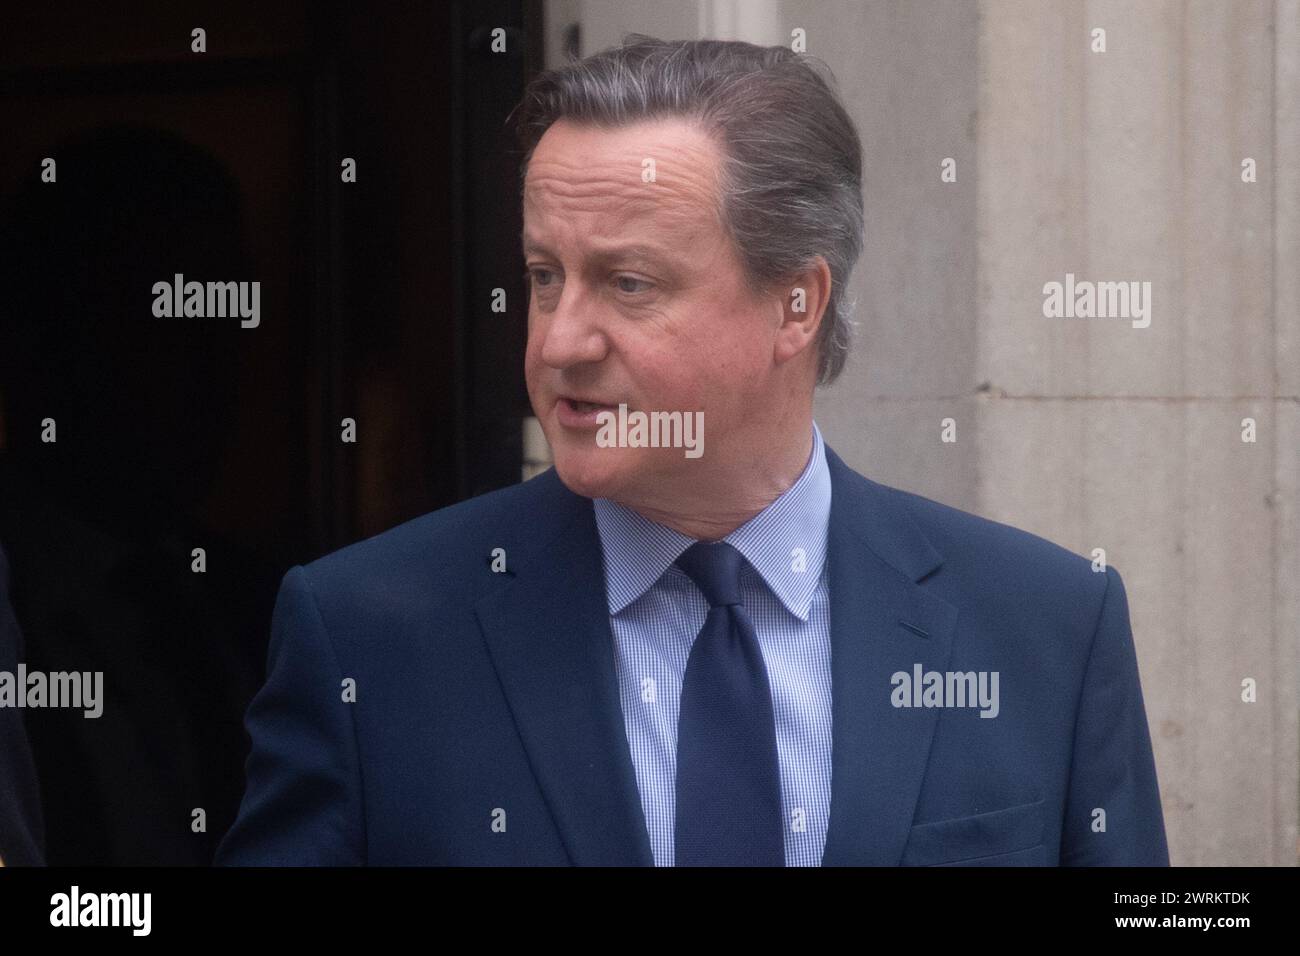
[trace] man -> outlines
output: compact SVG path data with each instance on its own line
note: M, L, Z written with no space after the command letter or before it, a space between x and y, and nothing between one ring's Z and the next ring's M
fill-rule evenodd
M525 150L524 245L531 285L526 373L531 401L555 455L555 467L530 481L441 510L287 573L275 610L267 683L249 708L248 792L217 862L237 864L916 865L1167 864L1163 820L1121 578L1034 536L866 480L827 447L812 419L813 391L840 373L848 346L844 285L862 243L860 146L852 123L822 76L789 50L719 42L669 43L633 36L623 46L542 76L527 90L518 121Z
M10 600L10 570L6 552L0 547L0 682L9 683L9 694L0 689L0 866L43 865L45 851L44 828L39 783L23 721L23 711L16 707L16 695L25 693L25 688L16 686L17 665L25 659L24 640Z

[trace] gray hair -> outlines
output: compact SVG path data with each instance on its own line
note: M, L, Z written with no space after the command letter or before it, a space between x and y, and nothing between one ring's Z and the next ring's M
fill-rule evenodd
M735 243L748 287L755 292L810 268L819 254L826 259L833 282L818 336L819 356L817 385L830 385L842 371L852 342L852 304L844 300L845 285L862 249L864 224L861 184L861 147L856 128L833 88L834 76L822 60L779 46L763 47L744 42L711 40L665 41L635 33L626 35L620 45L539 74L528 86L511 116L524 154L520 172L521 191L533 151L547 129L560 118L613 128L650 118L679 117L694 120L720 144L722 156L719 219Z

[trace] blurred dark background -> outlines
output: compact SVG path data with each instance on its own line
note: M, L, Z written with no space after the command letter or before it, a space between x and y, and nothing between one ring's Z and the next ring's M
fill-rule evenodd
M226 0L220 3L46 3L7 11L0 35L0 209L0 543L11 566L12 600L31 671L104 671L103 717L86 720L80 710L30 709L23 712L43 800L47 862L54 864L207 864L238 809L247 744L241 717L263 677L271 611L279 580L289 567L461 499L520 480L522 419L531 414L522 377L527 309L518 244L517 153L504 122L528 78L542 66L541 0L352 4ZM239 318L155 318L151 286L180 272L190 281L261 281L261 326L241 329ZM40 181L45 156L57 162L57 183ZM340 440L343 418L356 419L356 443ZM490 311L495 287L506 289L508 311ZM206 550L206 573L191 571L193 547ZM491 51L492 29L506 30L506 53ZM206 30L206 53L190 51L195 27ZM341 182L341 162L356 160L356 183ZM57 443L40 440L45 418L56 421ZM206 812L206 832L190 828L195 808Z

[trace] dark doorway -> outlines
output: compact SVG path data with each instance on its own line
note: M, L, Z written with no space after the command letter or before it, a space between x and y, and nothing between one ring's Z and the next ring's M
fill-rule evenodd
M361 5L228 1L217 4L136 3L128 20L98 4L49 2L9 15L0 42L0 118L10 147L0 154L0 279L0 541L11 566L13 603L32 670L104 672L104 716L89 720L76 710L29 710L25 716L42 792L49 864L207 863L238 808L247 743L241 716L263 677L271 609L280 579L289 568L433 509L520 480L520 420L530 413L521 370L526 327L514 151L503 123L529 76L541 67L540 1ZM179 273L196 282L259 282L260 322L246 328L237 317L157 317L151 287ZM501 315L491 310L492 289L501 287L512 307ZM491 30L506 30L506 52L491 51ZM192 50L194 28L205 30L206 52ZM342 181L343 161L355 161L355 182ZM355 423L355 441L344 441L345 419Z

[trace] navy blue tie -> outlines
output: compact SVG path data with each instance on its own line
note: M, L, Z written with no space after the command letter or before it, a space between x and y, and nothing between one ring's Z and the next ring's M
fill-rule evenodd
M682 691L677 736L675 837L676 866L784 866L783 821L774 716L769 682L754 628L741 601L739 575L745 557L727 542L696 542L676 562L706 597L711 608L689 655Z

